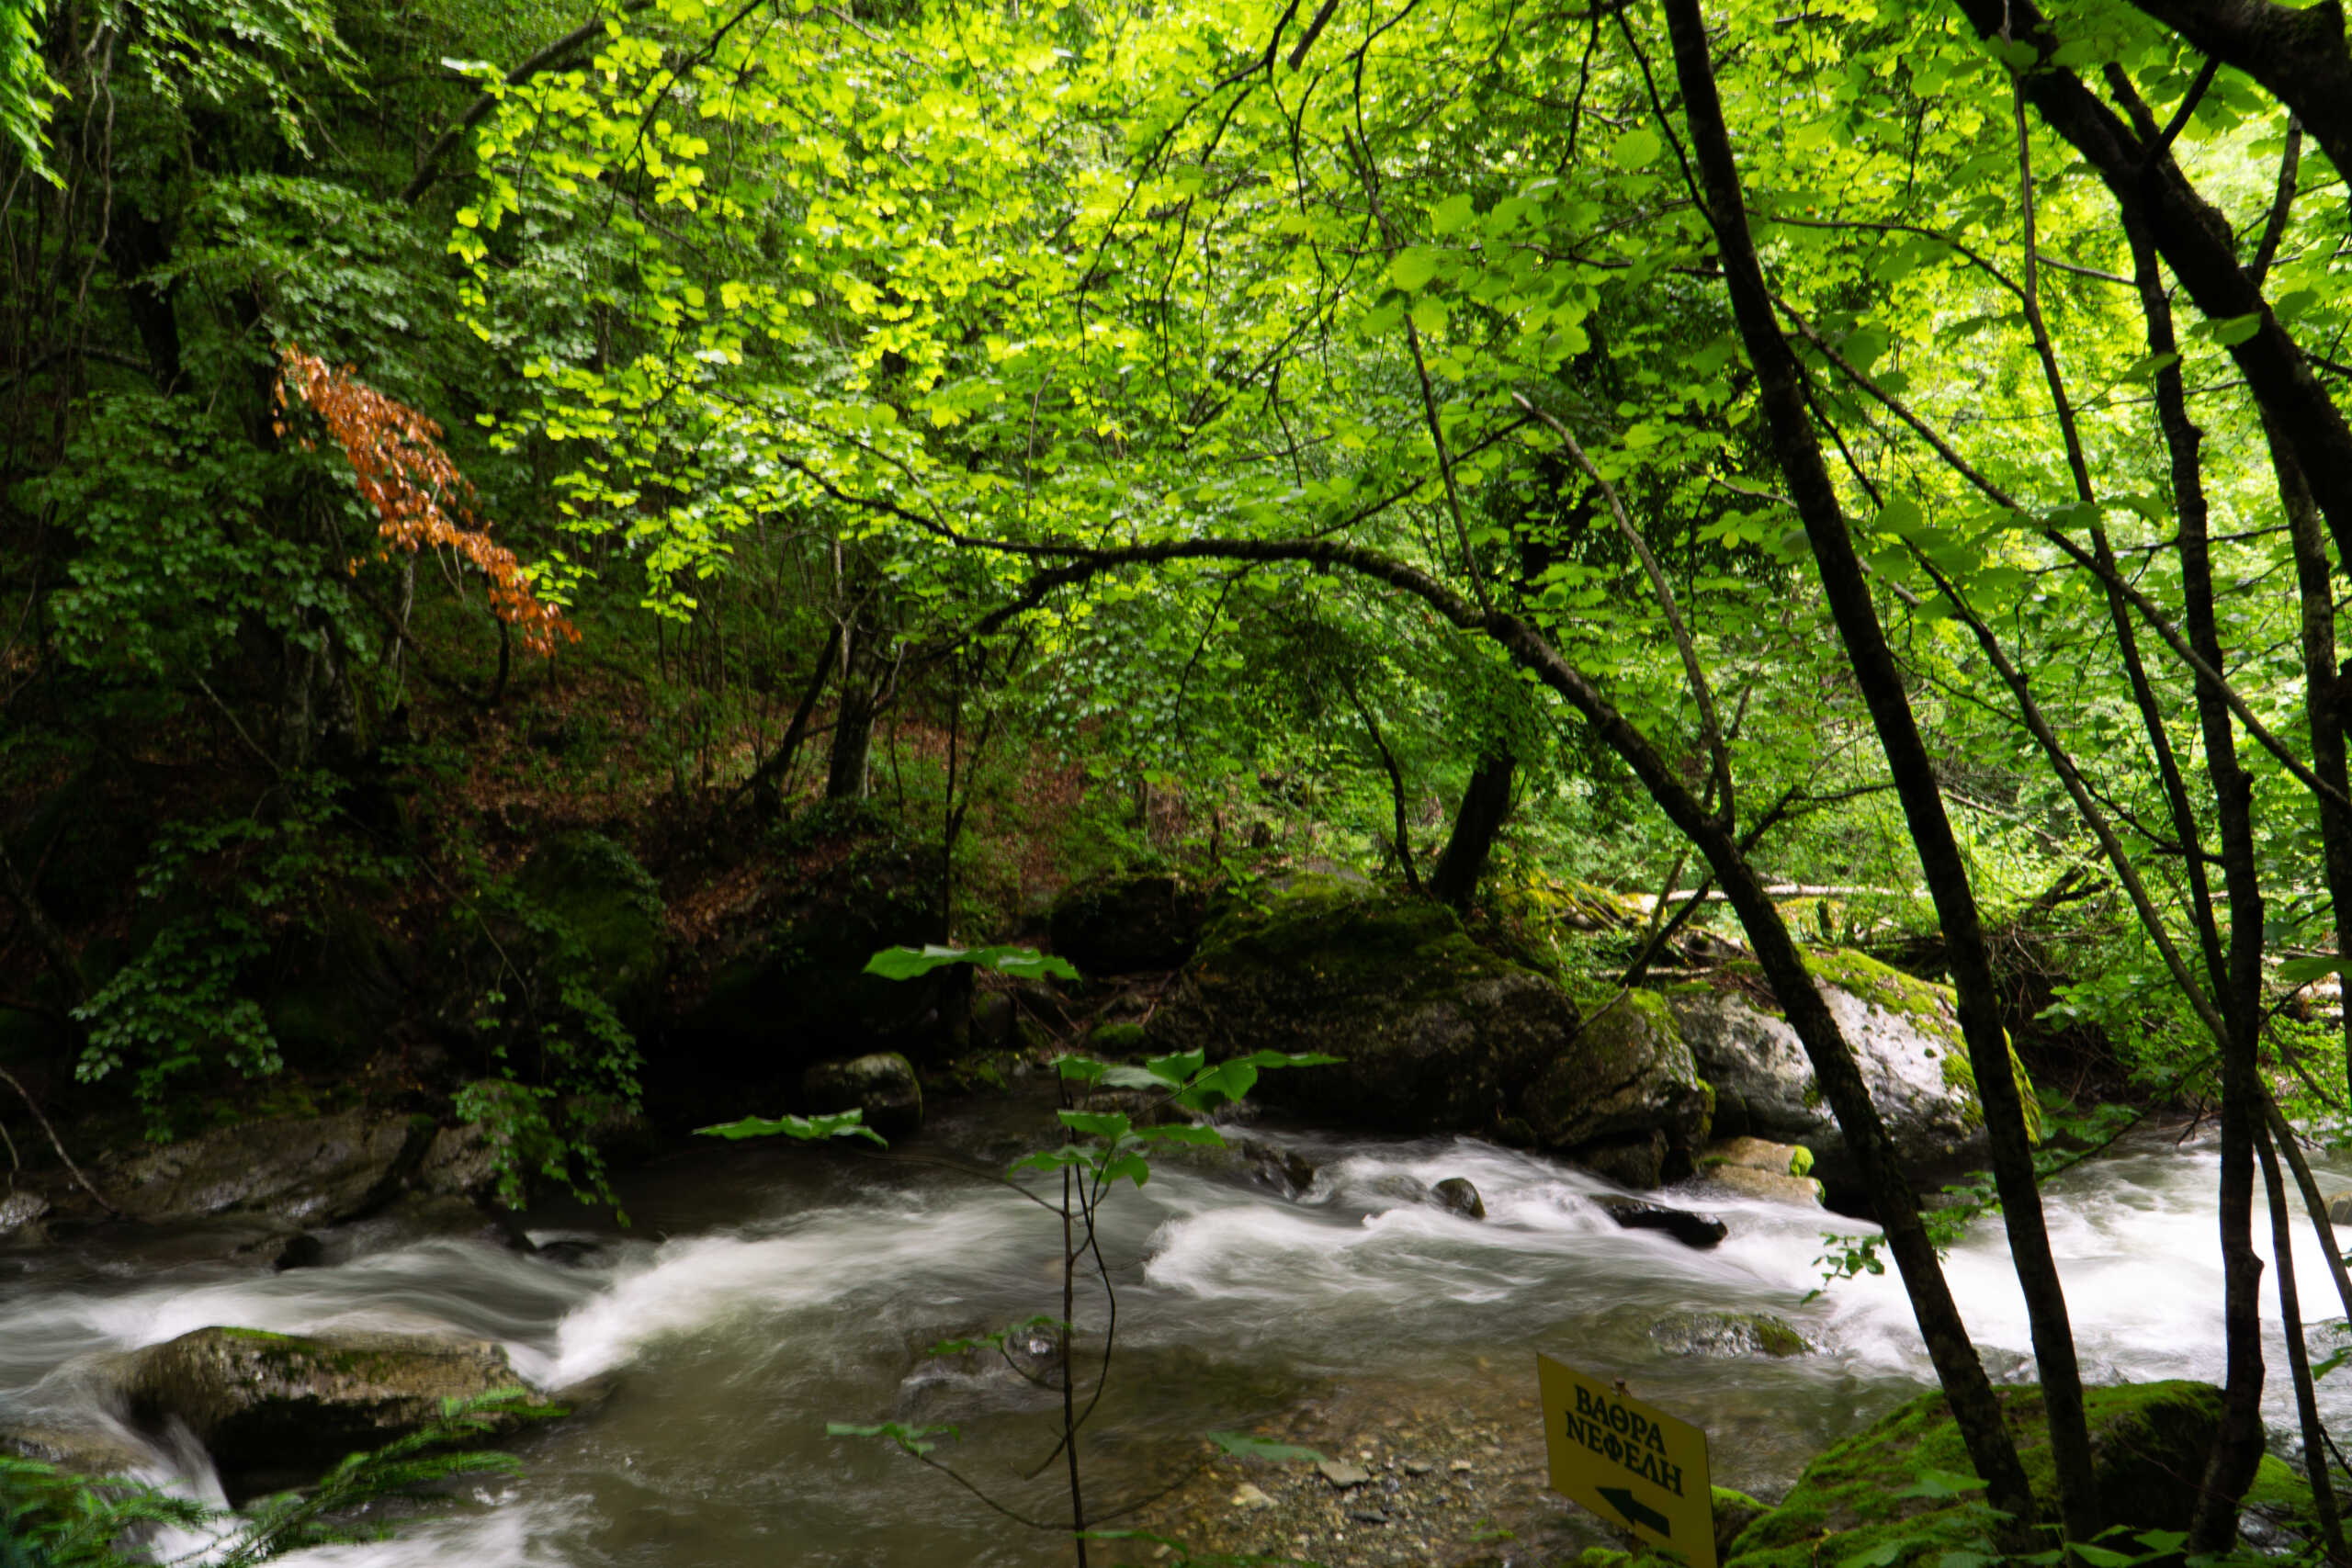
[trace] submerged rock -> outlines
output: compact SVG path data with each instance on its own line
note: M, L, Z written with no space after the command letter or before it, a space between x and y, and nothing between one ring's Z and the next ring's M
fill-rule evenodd
M1988 1161L1983 1115L1950 988L1916 979L1853 952L1816 949L1806 956L1914 1184L1930 1188ZM1747 990L1694 986L1677 989L1668 1000L1701 1072L1715 1091L1713 1130L1719 1137L1745 1135L1804 1145L1815 1156L1812 1174L1823 1182L1833 1203L1859 1203L1860 1178L1795 1033L1781 1017ZM2039 1134L2030 1084L2011 1057L2029 1110L2030 1128ZM1732 975L1755 983L1751 966L1737 965Z
M502 1348L487 1342L391 1334L358 1334L301 1337L233 1327L209 1327L132 1353L120 1375L123 1394L134 1421L153 1428L176 1418L204 1445L226 1476L319 1474L352 1451L376 1447L417 1430L439 1416L444 1398L469 1397L522 1386Z
M1176 968L1191 957L1200 938L1206 901L1202 890L1177 874L1152 872L1131 872L1097 877L1071 887L1056 901L1049 915L1049 934L1054 950L1089 977Z
M817 1064L803 1074L801 1097L808 1112L820 1114L862 1111L864 1124L890 1138L918 1131L924 1116L922 1091L914 1068L905 1056L895 1053L875 1053L856 1057Z
M1625 1196L1606 1194L1594 1196L1591 1201L1623 1228L1661 1230L1693 1248L1713 1247L1728 1235L1728 1226L1717 1217Z
M1209 1175L1263 1188L1287 1197L1295 1197L1306 1191L1316 1180L1317 1168L1300 1153L1260 1135L1229 1127L1218 1127L1223 1145L1171 1143L1158 1145L1149 1152L1153 1165L1177 1165Z
M1650 1328L1650 1337L1669 1354L1711 1358L1729 1358L1754 1355L1781 1358L1808 1354L1815 1349L1815 1344L1792 1325L1772 1314L1696 1311L1672 1314L1657 1321Z

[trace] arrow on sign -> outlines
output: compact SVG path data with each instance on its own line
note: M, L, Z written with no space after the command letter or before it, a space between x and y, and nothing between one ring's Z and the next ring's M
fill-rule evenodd
M1626 1488L1598 1488L1598 1495L1611 1505L1631 1525L1645 1527L1663 1536L1670 1536L1670 1521L1667 1517L1641 1503Z

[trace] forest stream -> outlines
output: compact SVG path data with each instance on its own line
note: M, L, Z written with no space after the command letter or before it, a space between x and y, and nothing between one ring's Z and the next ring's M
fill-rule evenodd
M599 1403L515 1444L526 1473L473 1484L380 1545L319 1549L298 1561L375 1568L458 1562L476 1568L619 1565L1066 1563L1068 1543L1005 1523L946 1479L872 1440L826 1436L827 1421L951 1421L967 1434L948 1457L1001 1501L1051 1517L1058 1494L1016 1474L1047 1451L1047 1396L1002 1367L926 1357L923 1347L1057 1308L1057 1223L1001 1188L937 1168L783 1147L711 1145L655 1161L621 1183L631 1228L535 1214L535 1238L575 1243L535 1258L481 1240L405 1238L377 1222L338 1240L347 1261L276 1274L171 1260L168 1235L137 1250L95 1242L9 1258L0 1293L0 1408L19 1416L75 1404L93 1359L216 1324L284 1330L436 1327L500 1341L530 1382L548 1389L609 1382ZM1567 1505L1537 1498L1532 1356L1540 1350L1611 1376L1709 1428L1715 1482L1776 1496L1823 1447L1931 1382L1908 1310L1892 1278L1860 1277L1810 1301L1823 1230L1867 1228L1820 1211L1690 1192L1661 1194L1724 1217L1731 1235L1711 1251L1616 1225L1586 1199L1609 1186L1574 1168L1468 1140L1378 1141L1282 1134L1318 1171L1298 1200L1170 1168L1108 1205L1103 1246L1118 1288L1117 1352L1088 1453L1096 1508L1166 1487L1201 1461L1211 1429L1284 1427L1301 1406L1368 1412L1451 1489L1536 1507L1555 1546L1586 1531ZM2222 1375L2212 1141L2147 1131L2052 1184L2047 1203L2087 1372L2094 1381ZM1951 1255L1951 1282L1997 1377L2028 1378L2027 1329L1996 1222L1983 1223ZM1678 1353L1668 1325L1692 1310L1775 1314L1818 1347L1788 1358ZM899 1151L1000 1168L1020 1136L998 1102L956 1109ZM1484 1221L1385 1195L1395 1178L1468 1177L1485 1198ZM200 1451L157 1455L157 1473L219 1496ZM2313 1317L2325 1316L2324 1265L2314 1247L2296 1260ZM2331 1418L2352 1414L2352 1386L2329 1381L2320 1393ZM2273 1428L2291 1422L2283 1374L2267 1389ZM1080 1302L1082 1325L1099 1333L1100 1297Z

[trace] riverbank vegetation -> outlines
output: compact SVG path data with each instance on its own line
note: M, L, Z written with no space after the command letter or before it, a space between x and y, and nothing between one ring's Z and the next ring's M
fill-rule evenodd
M1454 914L1411 953L1461 939L1558 1017L1668 1018L1653 971L1722 966L1792 1032L1913 1303L1969 1460L2020 1551L2034 1526L2082 1542L2118 1524L2100 1499L2064 1291L2039 1217L2038 1176L2106 1101L2218 1119L2229 1367L2187 1546L2222 1551L2262 1456L2265 1377L2295 1380L2319 1541L2345 1554L2299 1321L2352 1308L2352 1281L2264 1278L2255 1185L2334 1238L2294 1130L2334 1137L2352 1092L2341 992L2352 844L2336 605L2352 548L2341 259L2352 63L2332 7L1852 3L1793 15L1740 6L999 6L109 0L20 8L6 43L0 546L0 1120L20 1168L269 1116L387 1110L477 1129L511 1201L532 1181L600 1193L625 1132L784 1109L812 1062L922 1040L939 1081L971 1087L1087 1010L972 985L959 967L900 986L858 971L893 943L1080 943L1114 923L1179 966L1206 918L1316 876ZM1938 1267L1937 1236L1824 984L1863 989L1837 948L1951 986L1945 1067L1964 1078L2034 1329L2053 1481L2037 1495ZM1695 1088L1638 1126L1530 1054L1454 1119L1659 1180L1706 1139ZM1182 919L1054 919L1065 888L1140 874ZM2290 1366L2262 1363L2263 1292L2289 1319Z

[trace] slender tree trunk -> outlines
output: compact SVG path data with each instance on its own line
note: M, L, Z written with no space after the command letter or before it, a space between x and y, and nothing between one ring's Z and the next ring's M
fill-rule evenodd
M741 786L752 790L757 808L763 817L774 817L780 805L779 784L791 766L804 739L820 694L831 673L842 635L838 623L831 627L781 743Z
M2348 776L2346 724L2347 703L2352 703L2352 666L2339 671L2335 629L2335 603L2324 525L2299 466L2289 449L2266 422L2280 496L2290 525L2301 604L2301 645L2305 674L2305 702L2313 771L2323 782L2352 798L2352 776ZM2322 795L2315 800L2324 878L2333 908L2336 954L2352 969L2352 811ZM2352 1088L2352 1005L2337 1010L2346 1052L2347 1088Z
M1458 808L1450 836L1429 878L1426 890L1430 897L1458 910L1466 910L1486 869L1491 848L1510 813L1517 761L1508 751L1496 751L1482 759L1473 772Z
M2214 801L2229 918L2226 985L2215 998L2228 1031L2222 1050L2219 1229L2223 1259L2226 1365L2223 1415L2191 1528L2191 1546L2210 1552L2223 1550L2234 1542L2237 1502L2251 1483L2264 1448L2259 1400L2265 1373L2259 1323L2260 1259L2254 1247L2252 1215L2256 1142L2267 1093L2259 1070L2264 906L2253 826L2253 779L2238 763L2233 718L2221 692L2200 675L2195 682L2195 696ZM2212 594L2209 540L2203 516L2191 513L2180 516L2179 548L2188 638L2210 669L2223 669Z
M2067 1530L2076 1540L2090 1540L2099 1529L2088 1432L2066 1303L2044 1225L2021 1099L2013 1072L1998 990L1973 890L1938 784L1813 428L1793 355L1781 334L1748 231L1736 160L1716 94L1699 0L1668 0L1667 9L1696 161L1747 357L1755 367L1775 451L1810 541L1834 619L1877 730L1944 933L1963 1035L1983 1110L2016 1273L2026 1297ZM2030 1499L2020 1522L2031 1522Z
M2270 1137L2258 1132L2256 1143L2265 1179L2282 1326L2295 1393L2306 1466L2322 1540L2331 1564L2346 1565L2347 1557L2327 1461L2326 1440L2316 1406L2315 1389L2304 1344L2295 1273L2291 1258L2292 1223Z
M863 799L866 792L871 738L877 713L873 632L861 622L854 622L842 632L841 673L825 794L828 800Z

